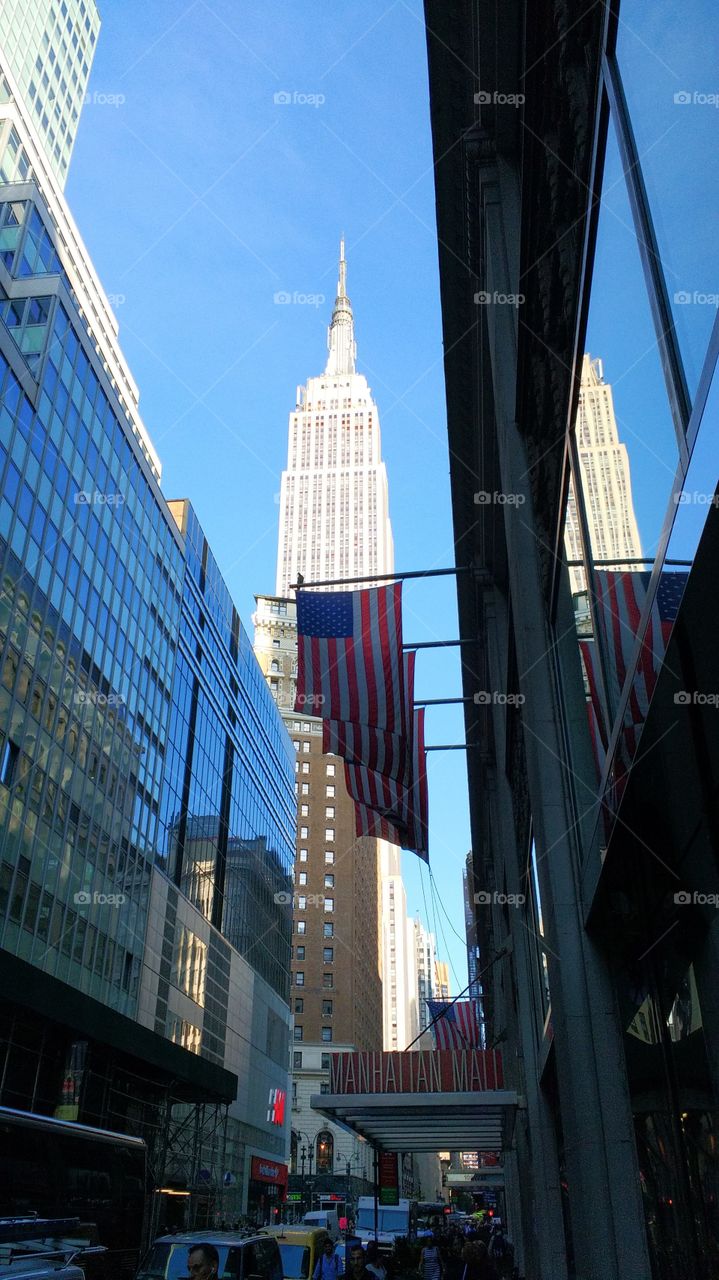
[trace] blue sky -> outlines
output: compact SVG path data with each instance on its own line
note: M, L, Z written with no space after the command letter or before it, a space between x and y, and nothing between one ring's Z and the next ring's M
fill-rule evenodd
M236 1L104 0L97 53L67 186L69 204L120 322L120 342L141 391L141 412L163 464L163 492L191 499L248 629L255 592L274 591L280 473L286 460L288 418L297 385L324 369L327 325L335 292L339 235L347 235L348 289L355 312L359 370L366 375L379 405L398 569L441 567L453 562L425 40L420 0L397 0L385 9L366 3L270 0L255 10ZM470 842L464 752L430 754L430 852L443 906L433 906L426 874L423 888L416 859L403 855L409 910L420 910L455 967L455 991L466 983L460 870ZM458 635L453 578L405 587L405 635L407 640L448 639ZM457 651L424 652L418 657L417 697L455 696L461 692ZM461 708L428 710L428 743L463 741ZM324 296L324 302L275 303L277 293Z

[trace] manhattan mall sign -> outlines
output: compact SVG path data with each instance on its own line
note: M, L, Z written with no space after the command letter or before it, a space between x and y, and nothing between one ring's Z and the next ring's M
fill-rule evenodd
M505 1087L501 1054L495 1050L468 1049L464 1050L421 1050L401 1053L369 1052L339 1053L331 1057L330 1093L311 1096L311 1107L330 1120L366 1139L379 1151L413 1151L466 1150L501 1151L510 1140L515 1112L520 1102L515 1091Z

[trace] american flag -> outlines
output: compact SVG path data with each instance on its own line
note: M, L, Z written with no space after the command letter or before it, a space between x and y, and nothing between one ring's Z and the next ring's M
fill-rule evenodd
M300 590L297 595L298 647L297 711L311 710L323 718L373 726L391 733L406 735L410 726L402 656L401 582L386 586L358 591L327 592Z
M411 782L406 788L361 765L345 763L346 787L356 803L358 835L377 835L415 853L428 862L428 793L424 739L424 707L414 711L414 725ZM385 823L386 830L379 831L375 814Z
M426 1000L430 1018L435 1019L431 1027L436 1049L464 1049L481 1047L481 1034L478 1005L474 1000L455 1001L449 1004L442 1001Z
M617 706L629 671L634 669L631 689L624 715L623 729L616 763L619 775L625 774L635 753L688 577L688 573L667 571L661 574L645 630L640 643L639 630L651 575L647 572L597 572L598 622L609 658L609 693L610 715ZM608 744L608 733L601 701L597 641L581 641L580 646L590 690L588 709L593 740L601 769Z
M323 722L323 751L341 756L348 764L360 766L404 787L409 786L411 775L411 737L387 732L373 726L326 718ZM406 722L411 725L414 691L415 652L409 651L403 654L404 680L403 694L407 705Z

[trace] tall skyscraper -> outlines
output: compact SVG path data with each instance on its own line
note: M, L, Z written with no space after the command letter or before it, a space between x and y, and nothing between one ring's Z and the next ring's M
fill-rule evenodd
M101 20L94 0L9 0L4 0L0 7L0 46L3 50L4 69L12 91L24 110L27 124L35 134L57 179L64 186L95 51ZM22 178L22 171L5 175L5 181Z
M416 918L414 922L415 950L418 991L418 1017L420 1030L425 1031L429 1021L429 1011L427 1005L427 1001L435 998L436 962L436 943L434 935L425 928L420 919Z
M4 7L25 43L0 41L0 766L0 1104L145 1136L158 1180L167 1169L188 1195L153 1205L154 1216L189 1205L191 1214L259 1212L284 1175L289 1119L275 1102L287 1089L289 910L294 829L293 750L209 546L189 502L167 503L160 487L160 463L138 411L138 392L118 345L117 326L48 159L45 140L31 126L22 92L11 87L12 67L36 48L38 2ZM61 4L46 12L62 16L71 49L76 49L68 23L79 7Z
M642 553L640 537L633 502L629 461L626 446L620 441L614 410L611 386L604 381L602 361L584 354L576 426L581 475L593 557L606 562L604 568L622 568L621 562L613 566L611 562L640 557ZM570 485L565 531L565 543L568 560L582 560L579 524L574 494ZM571 590L575 593L585 591L587 585L583 570L579 567L570 569Z
M355 371L356 350L352 307L346 291L346 265L343 240L341 244L338 290L328 335L328 359L324 374L309 379L304 387L298 387L296 405L289 418L288 465L282 475L276 589L277 597L286 597L300 572L308 582L393 572L394 560L386 470L381 458L379 414L365 376Z
M340 245L339 281L328 336L328 357L325 372L300 387L289 419L288 462L281 484L276 596L257 596L254 649L295 745L298 828L295 873L293 958L294 1062L293 1102L294 1164L303 1145L313 1153L316 1174L322 1173L329 1191L332 1166L341 1191L349 1160L355 1193L370 1189L371 1168L365 1144L354 1143L344 1131L323 1124L309 1106L310 1095L329 1089L329 1062L332 1049L404 1047L418 1018L413 936L407 917L399 850L381 841L355 838L355 807L345 788L343 761L322 754L321 721L294 712L297 659L296 607L291 588L301 574L307 582L392 573L394 565L386 470L382 461L378 410L364 375L357 373L353 312L347 293L344 241ZM400 940L401 964L394 946Z

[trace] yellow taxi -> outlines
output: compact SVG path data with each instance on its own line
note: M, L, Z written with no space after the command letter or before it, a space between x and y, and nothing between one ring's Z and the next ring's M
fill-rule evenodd
M265 1228L264 1233L272 1236L276 1239L281 1255L284 1280L312 1280L315 1268L323 1250L324 1242L330 1237L324 1228L314 1228L301 1225L293 1226L281 1225Z

